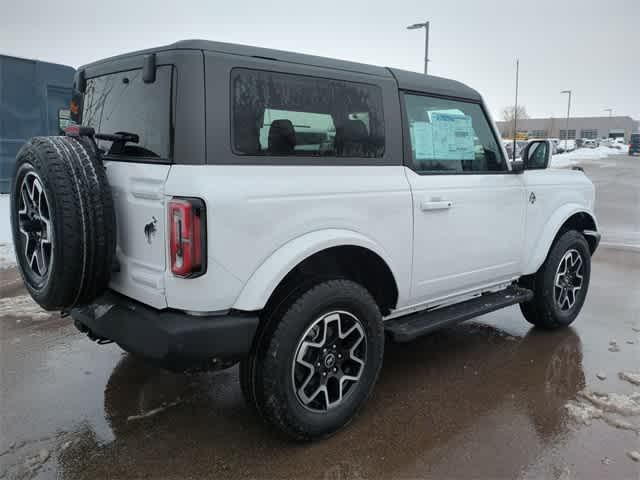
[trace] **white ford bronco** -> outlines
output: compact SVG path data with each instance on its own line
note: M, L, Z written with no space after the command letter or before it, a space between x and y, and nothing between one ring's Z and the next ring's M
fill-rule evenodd
M600 239L593 209L595 188L582 171L548 168L552 148L546 140L529 142L520 159L509 161L483 99L476 91L456 81L392 69L266 49L194 40L102 60L78 69L71 111L77 124L60 137L34 137L18 154L12 194L12 225L20 270L30 294L44 308L70 314L78 328L100 343L115 342L127 351L171 369L225 368L240 362L240 384L247 401L275 428L296 439L325 438L349 422L371 393L382 365L385 340L405 342L439 328L518 303L526 321L545 329L563 328L575 320L587 296L591 259Z

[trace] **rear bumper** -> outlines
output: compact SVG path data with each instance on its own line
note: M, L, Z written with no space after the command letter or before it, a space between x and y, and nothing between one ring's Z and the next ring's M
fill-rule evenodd
M231 313L223 315L205 316L196 316L172 310L157 310L111 291L102 296L90 305L73 309L70 313L78 329L89 334L93 339L114 341L125 350L150 360L167 368L178 369L213 366L218 362L225 362L239 359L249 353L258 324L258 316L254 314Z

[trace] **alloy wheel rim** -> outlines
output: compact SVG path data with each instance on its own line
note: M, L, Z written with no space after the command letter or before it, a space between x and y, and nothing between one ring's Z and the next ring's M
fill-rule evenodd
M569 311L576 303L584 281L582 270L583 266L583 260L581 255L576 249L570 249L565 253L560 262L555 275L554 286L554 299L561 311Z
M357 317L347 311L332 311L317 318L303 334L298 344L292 365L292 376L293 386L296 397L303 407L314 412L325 412L342 404L355 389L361 378L366 364L367 342L363 326Z
M50 205L40 177L34 172L27 172L22 180L18 202L17 222L20 234L23 240L21 254L30 273L36 280L42 280L46 278L51 268L53 244L53 236Z

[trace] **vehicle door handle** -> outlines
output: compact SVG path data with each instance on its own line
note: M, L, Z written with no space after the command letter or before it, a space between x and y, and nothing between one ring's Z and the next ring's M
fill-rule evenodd
M422 200L420 205L421 211L428 211L439 210L450 209L453 205L453 201L443 200L432 201L430 200Z

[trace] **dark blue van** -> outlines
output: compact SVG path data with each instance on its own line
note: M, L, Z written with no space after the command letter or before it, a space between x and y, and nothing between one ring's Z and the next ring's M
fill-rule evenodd
M62 127L69 121L69 108L72 92L72 86L75 69L68 66L0 55L0 193L9 193L16 154L24 142L33 136L46 135L57 135Z

